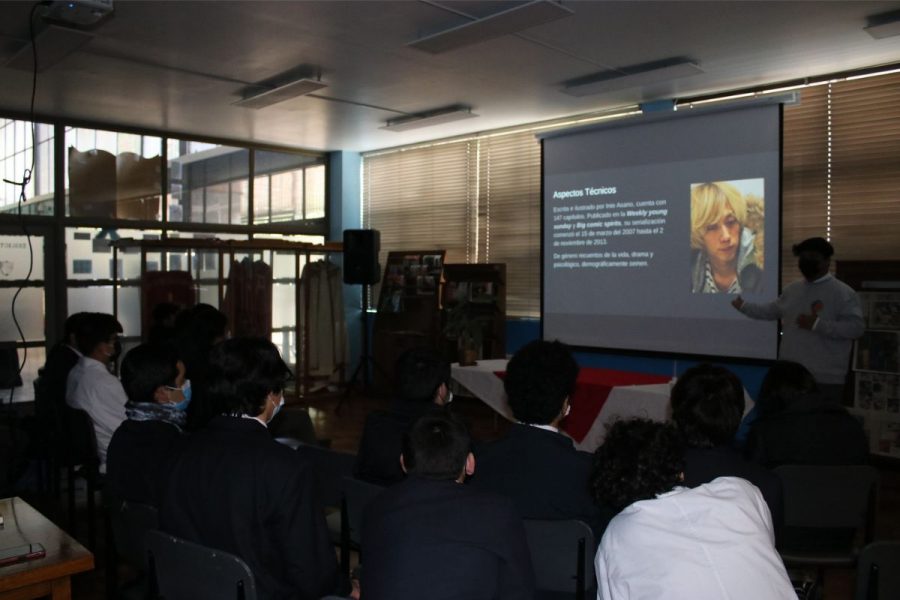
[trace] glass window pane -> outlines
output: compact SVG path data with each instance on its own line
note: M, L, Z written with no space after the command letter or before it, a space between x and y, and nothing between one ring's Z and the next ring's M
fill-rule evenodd
M16 319L24 334L26 341L39 341L44 340L44 319L45 315L44 294L44 288L23 288L16 301ZM11 342L22 341L12 318L11 310L12 300L18 289L10 288L0 288L0 306L4 307L4 318L0 319L0 342Z
M256 151L255 156L255 172L257 185L263 185L262 181L266 175L271 179L271 222L282 222L302 220L304 216L304 198L309 192L305 190L309 185L318 186L321 178L321 198L314 201L322 204L322 214L318 216L319 206L315 207L311 216L308 209L306 218L324 217L324 165L321 157L283 152ZM255 207L258 207L258 199L262 190L255 187ZM319 194L317 186L313 193ZM255 214L260 214L258 209Z
M140 288L136 286L121 286L118 291L118 319L123 327L123 334L126 336L138 336L142 335L140 313L141 307Z
M272 292L273 309L272 318L272 322L273 328L288 327L294 327L296 317L295 302L295 284L274 284Z
M295 277L295 258L293 253L276 252L274 254L273 265L273 278L291 278Z
M158 150L161 145L160 138L100 130L75 129L66 132L66 166L67 214L71 216L86 216L146 220L161 220L161 182L162 162ZM92 139L96 140L96 144L86 143ZM146 145L142 141L146 139L151 141Z
M106 228L76 227L66 229L67 277L71 279L80 280L106 279L111 277L110 262L112 258L112 250L108 244L111 239L127 238L152 240L160 238L161 230L110 229ZM138 249L129 249L124 251L120 249L118 256L119 266L119 276L126 279L138 279L140 275L140 253ZM151 268L151 262L159 262L159 253L151 253L147 255L148 270L159 270Z
M0 119L0 176L11 181L22 181L25 168L31 168L34 161L32 178L25 187L25 201L22 207L23 214L40 215L53 215L54 174L52 156L53 138L51 125L37 123L34 132L30 122L5 119ZM7 183L3 180L0 184L0 213L17 213L19 198L22 190L21 186ZM36 154L33 150L33 137L36 133L39 141L43 139L50 140L38 144Z
M68 310L70 315L79 312L101 312L111 314L113 313L112 300L113 295L112 290L112 286L95 286L97 287L75 288L68 288Z
M181 208L181 213L187 222L234 224L241 223L241 213L246 214L246 210L241 211L240 206L246 206L246 192L249 180L249 151L245 149L198 142L179 140L169 140L168 171L170 193ZM239 211L229 210L236 202L239 207ZM173 217L172 221L181 221Z
M254 201L253 220L254 224L268 223L270 221L269 217L270 201L270 178L267 176L258 176L254 178Z
M325 218L325 165L319 165L313 167L307 168L305 172L306 178L305 193L306 219Z
M30 236L31 250L31 259L28 245L29 241L25 235L0 235L0 281L23 280L28 276L29 264L31 262L31 280L44 280L44 241L42 236Z
M243 179L231 183L231 213L230 222L233 224L249 224L248 214L249 210L249 185L248 181Z

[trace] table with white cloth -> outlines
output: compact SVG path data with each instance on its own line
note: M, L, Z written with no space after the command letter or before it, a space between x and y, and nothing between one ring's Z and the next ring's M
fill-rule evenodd
M616 421L637 417L660 421L670 418L669 398L674 379L668 376L584 367L580 369L575 389L570 397L571 413L561 424L561 429L571 437L579 450L592 452L602 444L609 426ZM481 360L474 366L451 365L451 376L454 381L508 420L515 421L504 390L503 379L508 361L504 359ZM753 407L753 401L745 394L745 414Z

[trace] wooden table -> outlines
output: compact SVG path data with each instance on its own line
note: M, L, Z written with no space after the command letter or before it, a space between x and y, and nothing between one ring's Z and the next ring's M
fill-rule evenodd
M4 523L0 531L0 549L31 543L40 543L46 551L46 557L0 567L0 600L21 600L51 596L53 600L69 600L71 596L70 577L74 574L94 569L94 555L19 497L0 499L0 510Z

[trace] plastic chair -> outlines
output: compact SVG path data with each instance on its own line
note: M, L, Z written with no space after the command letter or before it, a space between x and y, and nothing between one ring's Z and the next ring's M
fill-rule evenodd
M595 545L593 533L588 525L578 520L547 520L525 519L524 523L526 535L534 569L538 593L537 598L545 600L571 598L582 600L593 596L596 578L593 564Z
M775 468L775 473L782 479L784 494L784 528L779 541L779 551L785 563L791 566L810 565L820 567L851 567L855 565L860 545L857 541L860 529L864 531L865 543L871 541L874 528L875 500L878 478L877 470L869 466L832 466L786 465Z
M341 504L340 533L340 562L342 572L350 576L350 549L360 550L363 514L366 507L372 499L383 491L384 487L373 484L350 477L343 477L341 484L342 497Z
M153 529L146 536L150 574L160 597L169 600L256 600L257 594L253 574L242 559L234 555L184 540Z
M867 545L860 553L857 569L857 578L855 600L892 600L900 597L900 541L882 541Z

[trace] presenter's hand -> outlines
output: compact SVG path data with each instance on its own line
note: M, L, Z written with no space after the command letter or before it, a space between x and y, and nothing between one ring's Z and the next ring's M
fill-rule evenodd
M737 296L737 297L733 299L731 303L736 309L740 310L744 303L743 298L742 300L741 296Z
M811 330L816 322L817 318L816 314L801 314L797 316L796 322L799 327L807 330Z

